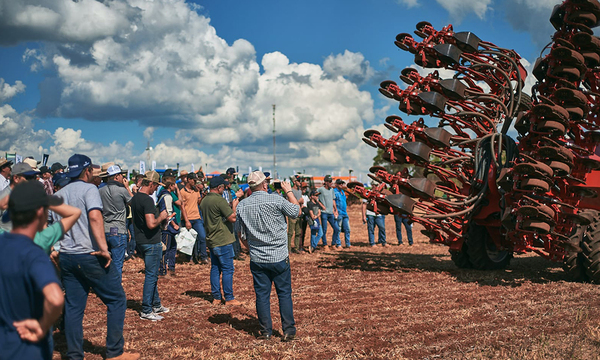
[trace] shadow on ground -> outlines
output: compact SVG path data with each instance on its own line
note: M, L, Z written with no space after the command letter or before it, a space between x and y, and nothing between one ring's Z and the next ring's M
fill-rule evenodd
M213 298L212 294L209 292L193 290L188 290L181 294L183 295L191 297L200 298L210 302L212 302Z
M217 324L227 324L233 328L239 331L244 331L249 334L255 336L259 335L260 326L258 320L255 316L250 316L245 319L239 319L233 316L229 313L225 314L215 314L209 317L208 320L210 323ZM279 336L279 334L274 330L274 336Z
M317 267L331 269L356 270L374 272L407 272L424 271L446 273L454 277L459 281L468 283L475 282L480 285L495 286L519 286L526 281L537 283L545 283L557 281L571 281L566 273L562 271L560 263L552 262L540 257L513 258L507 269L486 271L470 269L459 269L450 258L450 254L428 254L343 252L331 257L324 257Z
M61 359L68 359L67 354L67 347L65 335L63 331L53 333L54 351L58 351L61 355ZM84 352L93 354L100 355L104 358L106 353L106 346L96 345L84 338L83 343L83 348Z

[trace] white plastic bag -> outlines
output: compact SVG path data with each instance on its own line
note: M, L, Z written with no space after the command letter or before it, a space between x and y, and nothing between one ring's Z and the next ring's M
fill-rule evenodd
M194 245L196 241L197 232L193 228L188 231L186 227L181 227L180 231L175 237L177 244L177 250L187 255L191 256L192 254Z

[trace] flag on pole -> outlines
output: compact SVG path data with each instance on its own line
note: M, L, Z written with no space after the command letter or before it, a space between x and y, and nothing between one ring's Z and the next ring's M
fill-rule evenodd
M195 172L195 167L193 163L191 165L191 172Z
M154 170L156 169L156 161L152 161L152 164L150 165L152 165L151 169Z
M146 166L144 161L140 161L140 174L145 174L146 170Z
M21 163L23 160L22 156L17 154L15 154L15 163Z
M43 166L47 166L49 157L49 154L43 154L43 158L42 163Z

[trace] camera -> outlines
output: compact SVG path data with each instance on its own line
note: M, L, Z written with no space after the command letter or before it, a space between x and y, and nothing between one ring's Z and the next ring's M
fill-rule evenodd
M278 181L273 183L274 187L274 189L278 190L281 189L282 189L281 182Z

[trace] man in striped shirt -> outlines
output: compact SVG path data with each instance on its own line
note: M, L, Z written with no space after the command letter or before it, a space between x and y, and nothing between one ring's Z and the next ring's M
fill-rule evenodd
M295 340L296 331L293 313L291 278L287 238L287 230L286 217L297 218L300 214L300 206L292 191L290 183L284 182L280 183L287 196L287 200L276 194L267 194L268 183L263 172L255 171L248 176L248 183L252 192L248 198L241 201L236 210L236 228L245 247L249 249L250 257L250 268L252 273L256 298L256 306L259 323L261 328L259 338L269 340L272 334L272 324L270 310L270 296L272 284L274 284L278 295L283 334L282 342Z

